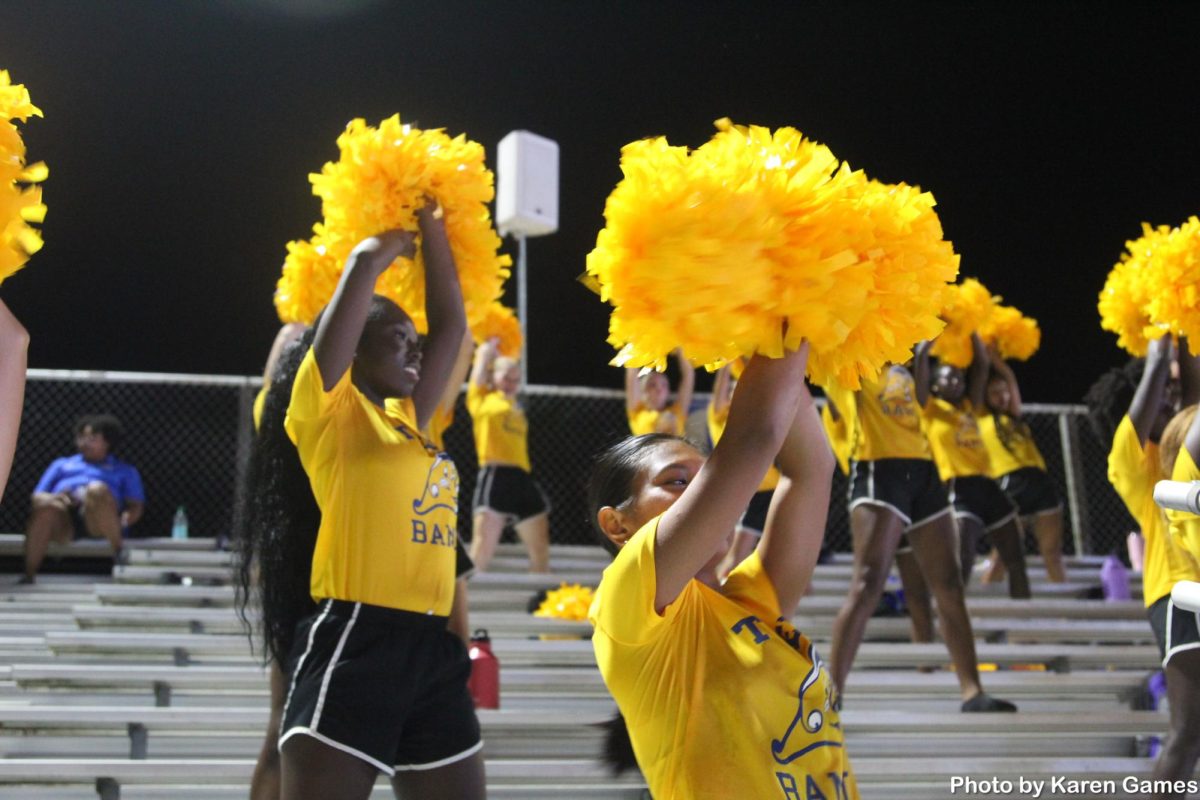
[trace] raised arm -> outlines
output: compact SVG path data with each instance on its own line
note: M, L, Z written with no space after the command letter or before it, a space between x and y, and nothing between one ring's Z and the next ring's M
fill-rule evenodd
M317 329L312 347L325 391L330 391L351 366L364 327L377 278L398 257L411 257L415 252L415 236L412 232L393 230L366 239L358 244L351 253L338 285Z
M1010 366L999 356L998 352L993 351L989 353L991 360L991 368L1008 385L1010 400L1008 407L1002 410L1010 416L1016 418L1020 417L1022 410L1022 402L1018 382Z
M17 440L22 409L26 376L29 336L26 330L1 300L0 303L0 499L7 484Z
M676 355L680 373L680 380L676 397L676 402L685 421L690 410L695 384L695 370L686 358L681 350L677 350Z
M655 564L656 584L656 607L660 610L673 602L683 588L714 555L740 517L773 460L794 421L803 395L808 349L807 342L797 351L776 360L757 356L749 361L732 401L725 434L678 501L664 513L657 527Z
M721 413L728 409L731 399L731 393L730 388L732 383L731 374L731 365L725 365L718 370L715 375L712 393L712 405L715 412Z
M1163 336L1149 344L1149 348L1142 377L1132 399L1128 413L1142 446L1144 447L1161 409L1169 376L1171 359L1171 336Z
M642 403L639 375L640 370L636 368L625 368L625 398L627 415L632 415Z
M475 356L470 378L470 385L491 389L493 381L492 373L493 364L498 354L498 338L491 337L476 349Z
M1178 358L1182 407L1186 407L1200 402L1200 363L1195 354L1191 354L1187 336L1179 336L1178 341Z
M419 429L426 428L449 382L467 330L465 310L456 266L442 217L431 202L417 212L424 264L426 296L425 309L429 330L422 347L420 379L412 393Z
M300 323L288 323L281 327L274 340L264 367L263 376L264 384L269 384L272 380L279 357L287 345L299 338L308 327Z
M445 413L453 410L465 379L472 365L473 341L469 331L463 336L459 352L446 386L439 401L437 408L438 413Z
M782 475L771 502L763 535L757 547L765 569L775 589L782 615L791 617L808 585L817 560L824 535L831 488L831 478L836 459L826 443L825 434L811 395L804 389L798 409L775 461Z
M928 339L917 344L914 350L913 367L913 374L917 404L923 408L926 404L930 396L930 388L931 382L929 356L931 343Z
M966 395L974 409L982 409L985 403L987 380L990 367L990 359L987 349L978 333L972 333L971 338L973 354L972 362L967 372Z

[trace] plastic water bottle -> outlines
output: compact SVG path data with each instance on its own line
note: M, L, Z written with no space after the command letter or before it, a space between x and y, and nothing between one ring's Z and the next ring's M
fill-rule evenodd
M1106 601L1118 601L1131 599L1128 571L1116 555L1110 555L1103 561L1100 571L1100 580Z
M180 505L174 515L171 531L171 538L175 540L188 539L188 519L184 507Z

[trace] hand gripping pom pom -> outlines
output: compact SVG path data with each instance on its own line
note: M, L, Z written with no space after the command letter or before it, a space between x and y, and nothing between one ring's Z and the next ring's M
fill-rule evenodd
M980 335L987 344L995 347L1002 359L1028 360L1040 347L1041 333L1037 321L1023 315L1017 308L1001 305L997 305L987 321L980 330Z
M608 340L618 351L615 365L664 369L671 352L680 347L691 362L713 369L742 356L757 354L777 357L809 340L811 376L836 376L856 387L861 376L875 374L887 361L902 358L915 342L940 330L941 287L957 273L957 257L942 237L930 196L907 186L888 187L842 166L827 148L806 139L795 129L735 126L723 119L711 140L692 152L659 138L633 142L622 149L622 180L608 197L605 222L586 267L603 300L613 305Z
M991 318L998 301L977 279L969 278L954 287L942 314L947 323L945 329L930 348L930 353L944 363L961 368L967 368L973 360L971 334L982 331Z
M498 303L494 303L488 307L476 326L472 327L472 337L478 345L495 336L499 339L498 351L501 355L511 358L519 358L522 342L522 335L520 323L511 309Z
M497 252L501 242L492 225L488 205L494 194L492 173L484 164L484 147L461 136L452 138L440 129L424 130L402 123L396 114L374 127L357 118L338 138L339 160L325 164L320 173L309 175L314 194L321 198L324 219L307 245L292 243L276 295L276 306L281 319L303 313L309 321L329 300L349 254L358 241L391 229L418 230L416 213L430 196L438 202L455 261L470 326L478 326L490 305L499 300L512 259ZM419 249L413 263L400 259L381 275L375 290L393 300L408 312L421 334L426 331L423 257ZM299 285L309 276L317 280L311 288ZM328 277L331 263L335 272L331 287ZM312 253L323 250L319 258Z
M27 164L24 142L13 121L25 122L31 116L42 116L42 111L32 104L26 86L12 83L8 72L0 69L0 283L24 266L32 255L42 248L43 242L39 231L29 224L44 222L46 211L39 187L26 185L43 181L49 174L44 163Z

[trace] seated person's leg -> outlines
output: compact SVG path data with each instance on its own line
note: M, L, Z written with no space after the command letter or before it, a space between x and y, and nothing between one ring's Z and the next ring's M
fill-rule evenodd
M111 545L115 554L119 553L123 543L120 520L120 510L114 497L106 484L100 481L93 481L87 485L83 499L82 511L87 533L91 536L105 538Z
M37 493L33 496L32 509L26 533L25 554L25 574L22 583L33 583L36 575L45 556L50 540L65 543L71 541L73 529L71 518L71 506L69 497L61 494Z

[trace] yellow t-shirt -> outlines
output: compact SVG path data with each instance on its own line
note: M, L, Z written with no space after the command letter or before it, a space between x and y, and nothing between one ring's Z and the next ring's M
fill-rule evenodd
M679 436L683 436L686 425L686 418L678 404L672 404L660 410L656 410L640 405L631 413L627 415L629 425L632 435L640 435L652 433L664 433Z
M256 432L261 428L261 419L270 384L265 382L256 395L252 407L252 417L254 428Z
M833 453L837 461L839 468L844 475L849 475L849 461L852 444L853 427L849 422L842 406L838 406L839 416L835 419L829 405L825 404L821 408L820 414L823 427Z
M931 395L921 412L927 436L941 480L948 481L957 477L986 476L990 474L990 462L980 432L976 417L968 401L961 407Z
M714 447L723 434L728 418L728 408L721 412L717 412L711 401L707 407L706 416L709 434ZM776 466L772 464L763 478L756 492L772 491L777 487L780 477L780 473Z
M932 456L925 434L921 427L920 410L916 400L915 386L912 375L903 365L893 365L885 369L876 380L863 380L861 390L854 392L831 385L828 390L839 410L852 408L855 419L849 457L855 461L869 461L892 458L932 460Z
M1006 414L993 414L986 411L977 415L979 431L988 454L991 471L990 477L998 478L1022 468L1033 467L1046 472L1046 464L1027 423Z
M449 615L455 579L458 473L452 461L438 454L417 432L411 400L391 401L382 409L370 402L352 383L349 369L329 392L325 392L313 351L307 352L297 374L284 426L297 448L322 516L313 556L311 591L314 600L332 598L443 616Z
M1167 510L1171 542L1192 558L1193 567L1200 564L1200 516ZM1174 466L1171 480L1188 482L1200 480L1200 471L1186 447L1181 447ZM1200 577L1194 577L1189 580L1200 580Z
M1156 444L1148 442L1143 450L1131 419L1126 415L1117 428L1108 461L1108 477L1117 493L1141 528L1144 544L1143 590L1145 607L1149 606L1169 593L1177 581L1197 579L1195 565L1187 554L1174 545L1168 535L1166 516L1153 500L1153 487L1163 477Z
M440 407L435 410L427 426L427 437L439 451L445 451L444 438L445 431L454 423L454 406L448 408L444 409Z
M516 466L527 472L532 471L527 448L528 426L524 412L501 391L494 391L473 383L468 387L467 407L473 419L473 428L478 461L480 465L499 464Z
M595 629L592 641L602 676L625 718L637 760L656 800L710 800L824 797L854 800L859 798L834 700L833 684L810 641L781 618L777 596L756 552L733 570L721 593L693 579L660 616L655 610L655 519L636 532L605 571L588 616Z

